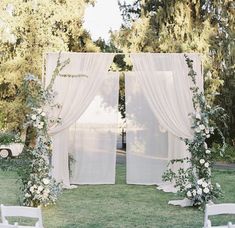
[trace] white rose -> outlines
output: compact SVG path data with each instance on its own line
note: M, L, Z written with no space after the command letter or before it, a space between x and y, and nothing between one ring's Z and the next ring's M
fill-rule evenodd
M196 194L196 190L193 190L192 193L194 197Z
M43 180L42 180L45 185L48 185L50 182L51 181L47 178L43 178Z
M210 154L211 152L211 151L207 149L206 152L206 154Z
M202 185L202 187L206 188L208 185L206 182L203 182Z
M200 133L201 129L200 131L200 128L195 128L196 133Z
M38 188L39 191L42 191L43 189L42 185L41 187L40 185Z
M27 198L29 198L31 195L28 193L26 193L25 196Z
M205 160L204 159L200 159L199 163L200 161L200 164L204 164L205 162Z
M204 190L204 193L209 193L209 189L208 188L204 188L203 192Z
M192 185L190 183L186 185L186 189L188 189L192 187Z
M191 197L192 195L190 191L187 192L187 197Z
M32 120L36 120L37 118L37 116L36 115L32 115L31 118Z
M197 194L201 195L202 194L202 190L203 189L199 188L198 187Z
M209 163L207 162L203 165L207 168L209 167Z
M199 119L200 121L201 117L200 113L196 113L196 119Z
M202 179L199 179L197 182L198 185L202 185L203 181Z
M199 128L202 130L206 129L204 128L206 127L202 124L198 126L200 127Z
M45 123L42 122L38 123L38 127L37 125L38 129L42 129L44 124Z
M37 110L37 111L39 114L42 113L43 110L40 108L38 109Z

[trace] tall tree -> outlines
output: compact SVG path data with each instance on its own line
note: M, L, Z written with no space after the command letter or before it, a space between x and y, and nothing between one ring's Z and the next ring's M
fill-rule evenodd
M1 0L0 3L0 55L0 116L0 127L5 129L16 130L22 127L22 123L25 117L25 106L23 101L18 95L23 79L28 72L41 77L42 73L43 57L43 53L51 51L87 51L91 52L100 50L92 43L90 36L82 26L83 21L84 11L88 4L94 4L94 0L13 0Z

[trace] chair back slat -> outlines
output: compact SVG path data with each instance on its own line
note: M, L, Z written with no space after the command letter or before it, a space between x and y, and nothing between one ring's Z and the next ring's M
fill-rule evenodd
M18 228L18 226L16 225L10 225L8 224L0 223L0 228Z
M211 205L207 204L205 208L204 224L204 228L210 228L215 226L211 226L211 222L209 218L209 216L217 215L230 214L235 214L235 204L231 203L226 203L224 204L213 204ZM225 227L229 227L229 222L228 225L224 226Z
M228 214L235 214L235 204L231 204L227 203L228 204L220 204L206 205L206 209L208 217L209 216L213 215Z
M36 208L19 206L7 206L1 205L1 212L2 222L4 223L8 223L6 217L18 217L33 218L37 219L37 224L36 222L37 227L43 227L41 210L40 208Z

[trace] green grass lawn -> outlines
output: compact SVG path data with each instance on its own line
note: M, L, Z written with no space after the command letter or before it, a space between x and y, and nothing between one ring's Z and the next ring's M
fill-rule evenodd
M76 189L64 191L56 205L47 208L43 208L43 219L45 228L62 227L92 227L96 228L111 227L168 227L170 228L203 227L203 212L193 208L184 208L168 205L168 201L174 199L178 199L177 195L170 193L166 193L159 191L153 186L125 185L125 168L122 164L117 166L117 185L111 185L80 186ZM16 183L16 173L0 171L0 203L7 205L19 205L17 194L19 195L18 185ZM231 202L235 203L235 171L214 170L214 179L221 184L225 193L224 198L219 200L218 203L225 202ZM231 217L224 216L212 219L217 224L223 222L231 221L235 222L235 216Z

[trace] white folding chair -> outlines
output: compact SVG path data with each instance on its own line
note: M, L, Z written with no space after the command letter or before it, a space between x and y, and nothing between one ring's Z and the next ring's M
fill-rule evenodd
M6 217L18 217L33 218L37 219L35 226L19 226L20 228L27 227L32 227L43 228L42 217L41 209L39 208L28 207L16 206L7 206L1 205L1 214L2 222L6 224L8 224L8 219L7 221Z
M232 224L230 221L228 224L228 228L235 228L235 224Z
M228 214L235 214L235 204L231 204L227 203L229 204L213 204L211 205L207 204L205 208L204 228L228 228L228 225L220 226L213 226L211 225L211 221L209 220L209 216L217 215Z
M10 225L8 224L0 223L0 228L18 228L18 226L16 225Z

